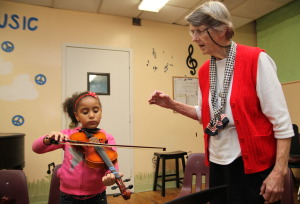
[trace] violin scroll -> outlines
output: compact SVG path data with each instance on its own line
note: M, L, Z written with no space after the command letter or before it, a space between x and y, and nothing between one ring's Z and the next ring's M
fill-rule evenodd
M122 180L121 178L117 178L116 180L116 184L119 186L112 186L111 189L114 190L118 188L120 189L120 193L117 193L113 195L113 197L117 197L121 195L125 199L123 200L127 200L131 198L130 197L132 193L129 189L132 189L133 187L133 185L130 185L126 188L123 182L124 182L130 181L130 179L126 179L123 181Z

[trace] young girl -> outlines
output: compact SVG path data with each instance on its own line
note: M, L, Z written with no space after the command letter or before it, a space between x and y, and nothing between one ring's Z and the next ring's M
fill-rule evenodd
M61 203L70 203L75 204L79 203L94 204L106 204L106 186L113 185L115 182L115 176L109 171L104 168L91 168L85 161L85 155L80 151L75 151L83 147L74 146L74 148L66 144L52 144L52 140L59 141L69 140L69 136L80 131L99 131L105 134L108 144L116 144L113 136L107 133L102 128L101 130L97 129L101 119L102 113L102 109L100 101L96 94L91 92L84 92L79 94L75 94L71 97L66 99L63 105L64 112L68 114L72 121L70 125L70 129L59 131L52 131L49 135L43 136L34 141L32 147L33 151L40 154L59 149L64 149L64 159L61 168L58 170L57 175L60 179ZM82 127L76 127L80 121Z

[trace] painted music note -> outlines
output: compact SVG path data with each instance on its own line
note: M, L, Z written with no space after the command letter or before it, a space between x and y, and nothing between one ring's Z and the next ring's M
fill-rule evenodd
M167 63L164 67L164 72L167 72L168 70L169 63Z
M197 74L196 73L196 69L198 65L197 60L193 58L192 57L192 56L194 49L192 45L193 44L190 44L188 50L189 55L188 56L186 60L186 63L189 69L191 69L190 72L193 75Z
M152 54L155 59L157 56L155 49L153 47L152 52Z

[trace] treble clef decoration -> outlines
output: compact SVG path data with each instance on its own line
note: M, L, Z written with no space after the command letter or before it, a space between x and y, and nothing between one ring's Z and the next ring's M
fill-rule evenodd
M190 72L193 76L194 75L196 74L196 69L198 65L197 61L195 60L197 59L192 58L192 56L194 49L192 45L193 44L190 44L188 50L189 55L188 56L186 60L186 63L189 68L192 69Z

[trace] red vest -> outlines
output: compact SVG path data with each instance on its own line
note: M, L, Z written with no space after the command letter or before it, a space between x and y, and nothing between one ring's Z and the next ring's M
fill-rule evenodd
M237 133L241 149L245 173L248 174L259 172L264 170L275 164L276 150L276 141L273 130L273 126L265 115L262 113L260 103L256 91L257 69L259 55L263 50L259 48L246 46L237 44L237 46L232 88L230 99L230 104ZM210 120L209 97L209 90L210 86L209 77L209 60L203 64L198 73L199 83L202 95L202 118L203 128L205 129ZM209 148L209 136L204 133L204 138L206 157L206 164L209 164L208 146Z

